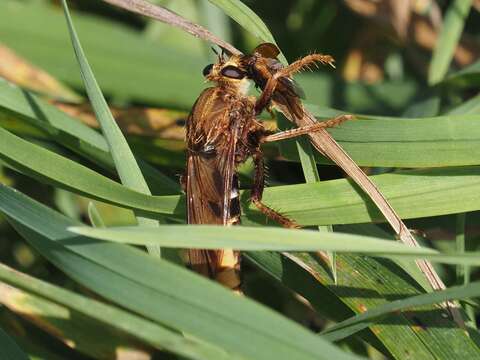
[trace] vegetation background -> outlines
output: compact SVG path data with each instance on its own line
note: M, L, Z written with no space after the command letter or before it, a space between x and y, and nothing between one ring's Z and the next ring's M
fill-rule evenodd
M208 44L167 25L116 8L99 0L68 1L86 58L74 53L60 0L5 0L0 3L0 133L0 237L0 359L147 359L151 358L352 359L475 359L480 353L476 323L477 305L473 298L480 296L475 266L480 264L478 251L480 195L480 93L480 2L475 0L353 0L243 1L254 13L233 1L175 0L156 2L203 26L247 53L264 40L257 36L264 22L289 62L313 51L334 55L337 69L327 67L295 76L306 93L306 104L321 119L338 111L356 114L359 119L330 132L374 180L425 247L416 253L397 244L378 211L356 187L343 178L342 171L317 154L321 183L306 184L295 141L267 147L270 186L265 201L316 232L293 233L276 228L248 205L245 197L243 225L263 226L252 231L211 229L191 230L184 226L184 207L178 180L184 169L184 122L193 103L205 85L201 69L216 58ZM210 240L229 248L234 240L243 241L245 295L275 312L239 297L166 261L144 255L143 246L191 246L192 241L207 246ZM83 83L78 60L88 81L87 59L117 123L123 131L152 193L131 165L126 145L110 120L93 83ZM447 286L466 285L433 295L412 259L421 255L430 257ZM466 327L459 327L439 304L447 297L464 300ZM75 235L67 229L82 223L97 227L136 225L140 227L108 232L77 229L82 235ZM243 188L248 189L253 168L249 162L240 171ZM99 125L87 97L88 92L108 141L97 131ZM162 248L162 257L175 262L174 252ZM136 244L134 248L92 238ZM338 325L334 324L361 313L365 315ZM264 114L263 119L273 128L275 121ZM426 248L451 253L444 257ZM323 257L312 251L331 251Z

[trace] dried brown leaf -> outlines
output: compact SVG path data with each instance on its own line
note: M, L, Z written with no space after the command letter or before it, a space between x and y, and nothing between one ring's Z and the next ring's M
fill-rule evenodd
M27 61L18 55L12 50L0 43L0 76L11 82L28 89L48 95L52 97L66 101L77 102L82 98L72 90L58 81L46 72Z

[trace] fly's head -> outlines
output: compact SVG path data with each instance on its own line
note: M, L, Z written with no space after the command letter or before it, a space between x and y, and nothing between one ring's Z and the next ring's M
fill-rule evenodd
M247 94L250 83L246 69L242 61L242 56L236 55L232 55L226 56L224 52L218 56L217 63L207 65L203 70L203 74L207 81L211 81L222 87L238 92L244 95Z

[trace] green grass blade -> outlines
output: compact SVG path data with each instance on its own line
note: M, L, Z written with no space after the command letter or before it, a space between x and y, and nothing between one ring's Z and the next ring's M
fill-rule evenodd
M285 286L308 300L314 309L328 318L338 322L350 317L352 313L360 314L370 309L387 304L394 300L422 294L424 290L398 266L390 261L363 256L338 254L337 264L340 270L338 274L338 285L334 284L328 270L315 255L308 253L290 253L248 252L245 257ZM448 317L444 318L442 314L445 310L436 305L421 308L414 312L394 313L371 324L371 331L365 330L359 334L362 338L385 353L387 357L402 360L409 354L414 354L415 358L428 359L475 358L480 354L479 348L471 338ZM382 342L385 349L379 348L376 338Z
M149 245L156 244L166 247L207 249L230 248L251 251L269 250L278 251L331 251L368 254L373 256L418 258L424 258L434 261L456 264L480 265L480 253L454 253L450 254L440 253L432 249L421 247L410 247L398 242L357 235L328 232L319 232L308 230L294 230L278 228L238 227L229 227L205 225L165 225L155 229L134 227L99 228L85 227L73 227L68 229L72 232L89 237L121 243L140 245Z
M456 249L457 253L464 253L466 249L465 246L465 236L466 214L464 213L456 215L456 232L455 237ZM457 284L464 282L465 278L465 267L461 266L457 266L456 269Z
M87 159L110 171L115 173L115 167L105 138L95 130L64 113L32 93L19 88L12 84L0 79L0 120L7 124L13 123L17 126L22 123L32 127L32 131L40 130L39 134L32 134L36 136L45 135L49 138ZM179 192L179 184L163 174L139 158L139 164L153 191L158 194L173 194Z
M225 13L246 30L262 41L276 44L275 40L268 28L258 15L257 15L248 7L239 0L208 0L213 4L222 9ZM279 58L286 63L286 60L282 53Z
M450 75L445 79L444 83L447 85L452 85L460 87L474 87L480 85L480 60Z
M10 166L44 182L63 187L68 190L110 203L112 199L118 199L114 203L121 206L130 207L127 203L136 203L136 208L157 213L170 213L177 205L180 197L153 197L132 190L81 165L50 151L19 138L0 127L0 159ZM176 214L182 214L181 208Z
M1 352L2 359L9 360L28 360L29 358L20 348L9 335L0 328L0 344Z
M370 177L403 219L438 215L448 213L458 213L478 209L480 198L477 194L480 184L479 180L480 168L475 167L401 171L393 173ZM343 179L311 184L306 184L276 187L267 189L263 198L266 203L281 211L305 226L335 224L359 223L384 221L381 215L371 202L358 192L355 187L347 180ZM252 213L248 213L252 219L256 219ZM458 211L450 211L456 207Z
M93 356L101 356L110 351L114 353L117 347L122 347L122 339L118 337L114 330L121 331L159 349L164 349L191 359L199 359L224 357L219 350L211 347L204 343L188 339L177 333L158 324L116 307L85 297L18 272L0 263L0 280L23 291L21 293L11 294L14 298L9 297L2 300L8 304L19 306L18 310L25 315L29 314L51 331L61 335L62 339L73 341L78 349ZM128 346L127 342L123 346Z
M357 115L358 120L347 122L338 127L328 130L336 140L351 156L360 166L386 167L431 167L472 165L480 163L480 125L475 114L458 114L427 118L415 118L381 117L365 115ZM282 154L292 160L298 160L296 148L293 141L285 141L286 146L282 146ZM307 106L315 115L324 118L333 113L315 106ZM322 157L316 154L316 158L319 163L329 163Z
M463 30L465 21L471 8L472 0L455 0L449 5L439 37L436 43L429 69L428 76L428 82L432 85L436 84L443 80L447 72Z
M308 140L302 137L300 140L296 140L296 144L298 153L300 160L306 183L312 183L319 182L320 178L314 156L312 152L312 147ZM327 253L329 260L329 265L331 269L334 280L336 282L337 275L336 268L336 258L334 252L329 251ZM318 226L319 231L333 231L332 226L329 225L325 226Z
M113 117L87 60L75 30L68 8L66 0L62 0L63 7L72 43L88 96L107 142L117 171L122 183L126 186L132 189L145 194L151 195L150 190L144 178L133 154L125 138ZM140 226L153 227L159 225L158 221L137 215L136 217ZM161 252L159 246L150 246L146 248L154 256L160 256Z
M471 298L480 296L480 282L474 282L467 285L451 287L445 290L437 291L431 293L419 295L400 300L396 300L372 309L336 324L321 334L330 341L338 341L359 331L371 325L374 320L378 320L381 317L390 314L394 312L403 311L411 308L440 303L450 300L458 300Z
M480 114L480 94L479 94L475 96L474 96L468 100L463 102L459 105L451 109L446 113L450 115L463 114Z
M189 271L163 260L150 257L134 248L101 242L86 238L73 236L65 228L79 224L5 186L0 186L0 211L7 215L16 229L44 256L74 279L106 298L147 318L191 335L246 358L259 359L338 359L353 360L359 357L344 353L293 322L246 298L241 298L219 285Z
M90 201L88 205L88 216L91 224L95 227L100 228L104 228L105 224L103 220L94 203Z
M142 34L127 26L103 19L99 21L98 16L77 12L75 16L75 25L82 37L82 42L89 55L89 61L104 92L115 98L130 99L147 103L168 104L176 107L189 108L204 86L201 72L205 64L202 59L187 52L145 39ZM65 29L65 16L53 6L34 6L9 0L0 1L0 35L2 42L16 51L30 61L46 70L60 80L80 89L84 86L75 59L72 54L69 36ZM45 39L56 46L45 47ZM135 74L135 81L132 81L132 74Z
M184 197L178 196L150 196L133 191L85 167L45 149L17 137L0 127L0 159L9 166L41 181L59 186L67 190L124 207L156 214L172 215L177 218L183 218L185 213ZM479 210L480 196L479 167L454 167L441 169L413 170L375 176L372 179L403 218L414 218ZM304 226L355 223L374 221L383 221L381 214L362 196L350 182L344 179L320 182L322 183L281 186L266 189L264 196L265 203L278 209ZM243 205L249 220L263 223L264 219L252 205L249 209L246 192L242 192Z

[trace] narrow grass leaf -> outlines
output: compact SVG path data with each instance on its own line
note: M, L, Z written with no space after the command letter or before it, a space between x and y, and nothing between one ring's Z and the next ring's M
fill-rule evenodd
M280 228L232 227L201 225L168 225L153 229L136 227L97 228L87 227L73 227L68 229L72 232L89 237L122 243L138 245L149 245L156 244L166 247L207 249L230 248L238 250L258 251L263 250L286 251L332 251L368 254L374 256L393 257L424 258L434 261L457 264L480 265L480 253L454 253L450 254L440 253L432 249L419 247L410 247L398 242L357 235L313 231L309 230L293 230Z
M171 213L178 206L179 196L154 197L134 191L86 167L18 137L0 127L0 159L9 166L27 175L40 180L89 197L111 203L113 199L121 200L112 202L123 207L132 208L128 204L136 203L135 208L161 214L162 212ZM177 214L183 214L181 207Z
M447 85L453 85L459 87L464 87L468 88L473 87L478 87L480 83L480 59L472 64L448 76L443 82Z
M106 227L104 222L94 203L90 201L88 204L88 208L87 210L89 219L92 226L99 228L103 228Z
M424 290L396 264L388 260L356 255L337 254L338 284L334 284L328 270L315 253L293 253L247 252L245 257L259 268L266 272L283 285L308 300L314 309L328 318L337 322L350 318L352 313L359 314L395 300L422 294ZM371 330L364 328L359 336L382 352L389 358L403 360L407 354L415 354L415 358L435 359L474 358L480 356L480 351L474 340L461 328L460 329L439 305L423 306L415 312L391 313L386 320L371 322Z
M374 308L334 325L322 333L322 336L331 341L338 341L359 331L371 325L375 321L384 316L396 312L405 310L416 307L440 303L449 300L458 300L476 297L480 297L480 282L475 282L465 285L452 287L447 289L426 294L419 295L400 300L396 300Z
M98 132L54 107L34 94L0 79L0 119L3 123L16 125L23 124L30 127L34 130L40 130L39 134L33 134L32 136L46 135L50 139L66 147L74 152L104 168L111 172L115 172L115 167L105 138ZM173 194L179 192L179 184L175 182L139 158L138 163L146 177L151 188L158 194Z
M9 166L37 179L89 197L131 209L141 210L154 217L156 213L183 219L185 212L185 205L183 196L150 196L133 191L85 167L52 152L24 140L0 128L0 159ZM480 198L480 168L472 166L419 170L412 170L374 176L372 179L403 218L415 218L479 210ZM361 223L373 221L384 221L381 215L365 197L346 178L318 183L281 186L266 189L264 196L265 203L278 209L304 226L338 224ZM248 207L248 194L242 191L241 196L247 218L255 222L264 223L264 219L253 206Z
M65 229L79 224L5 186L0 186L0 211L7 215L16 229L44 256L77 281L110 300L149 319L186 333L245 358L258 359L340 359L351 360L359 358L341 351L293 322L246 298L241 298L219 285L187 270L163 260L151 257L135 248L97 241L73 235Z
M461 36L464 27L465 21L469 13L473 0L454 0L450 5L446 13L442 29L436 43L429 69L428 76L428 82L432 85L436 84L443 80L444 77L448 70L456 48Z
M302 138L296 141L297 149L305 179L306 183L312 183L319 182L320 178L311 145L306 138L302 137ZM337 278L335 261L336 257L334 252L328 251L327 254L329 259L329 263L335 283ZM319 226L318 229L320 231L333 231L331 224L326 226Z
M139 192L152 195L131 150L126 140L114 119L91 69L83 50L75 30L68 8L66 0L62 0L63 7L72 43L88 96L107 142L117 171L122 182L126 186ZM140 226L153 227L158 226L158 221L137 215L137 220ZM148 246L147 249L151 255L159 257L161 254L160 247L156 246Z
M114 330L120 331L159 349L164 349L190 359L221 358L227 358L218 348L210 347L208 344L187 339L180 334L151 321L117 307L82 296L16 271L0 263L0 280L22 291L11 291L8 296L0 297L3 303L13 311L17 311L28 317L36 318L38 323L44 324L45 328L54 335L61 335L61 340L75 343L77 348L93 356L105 356L105 352L111 352L113 357L117 347L124 347L127 353L129 343L126 338L121 338Z

